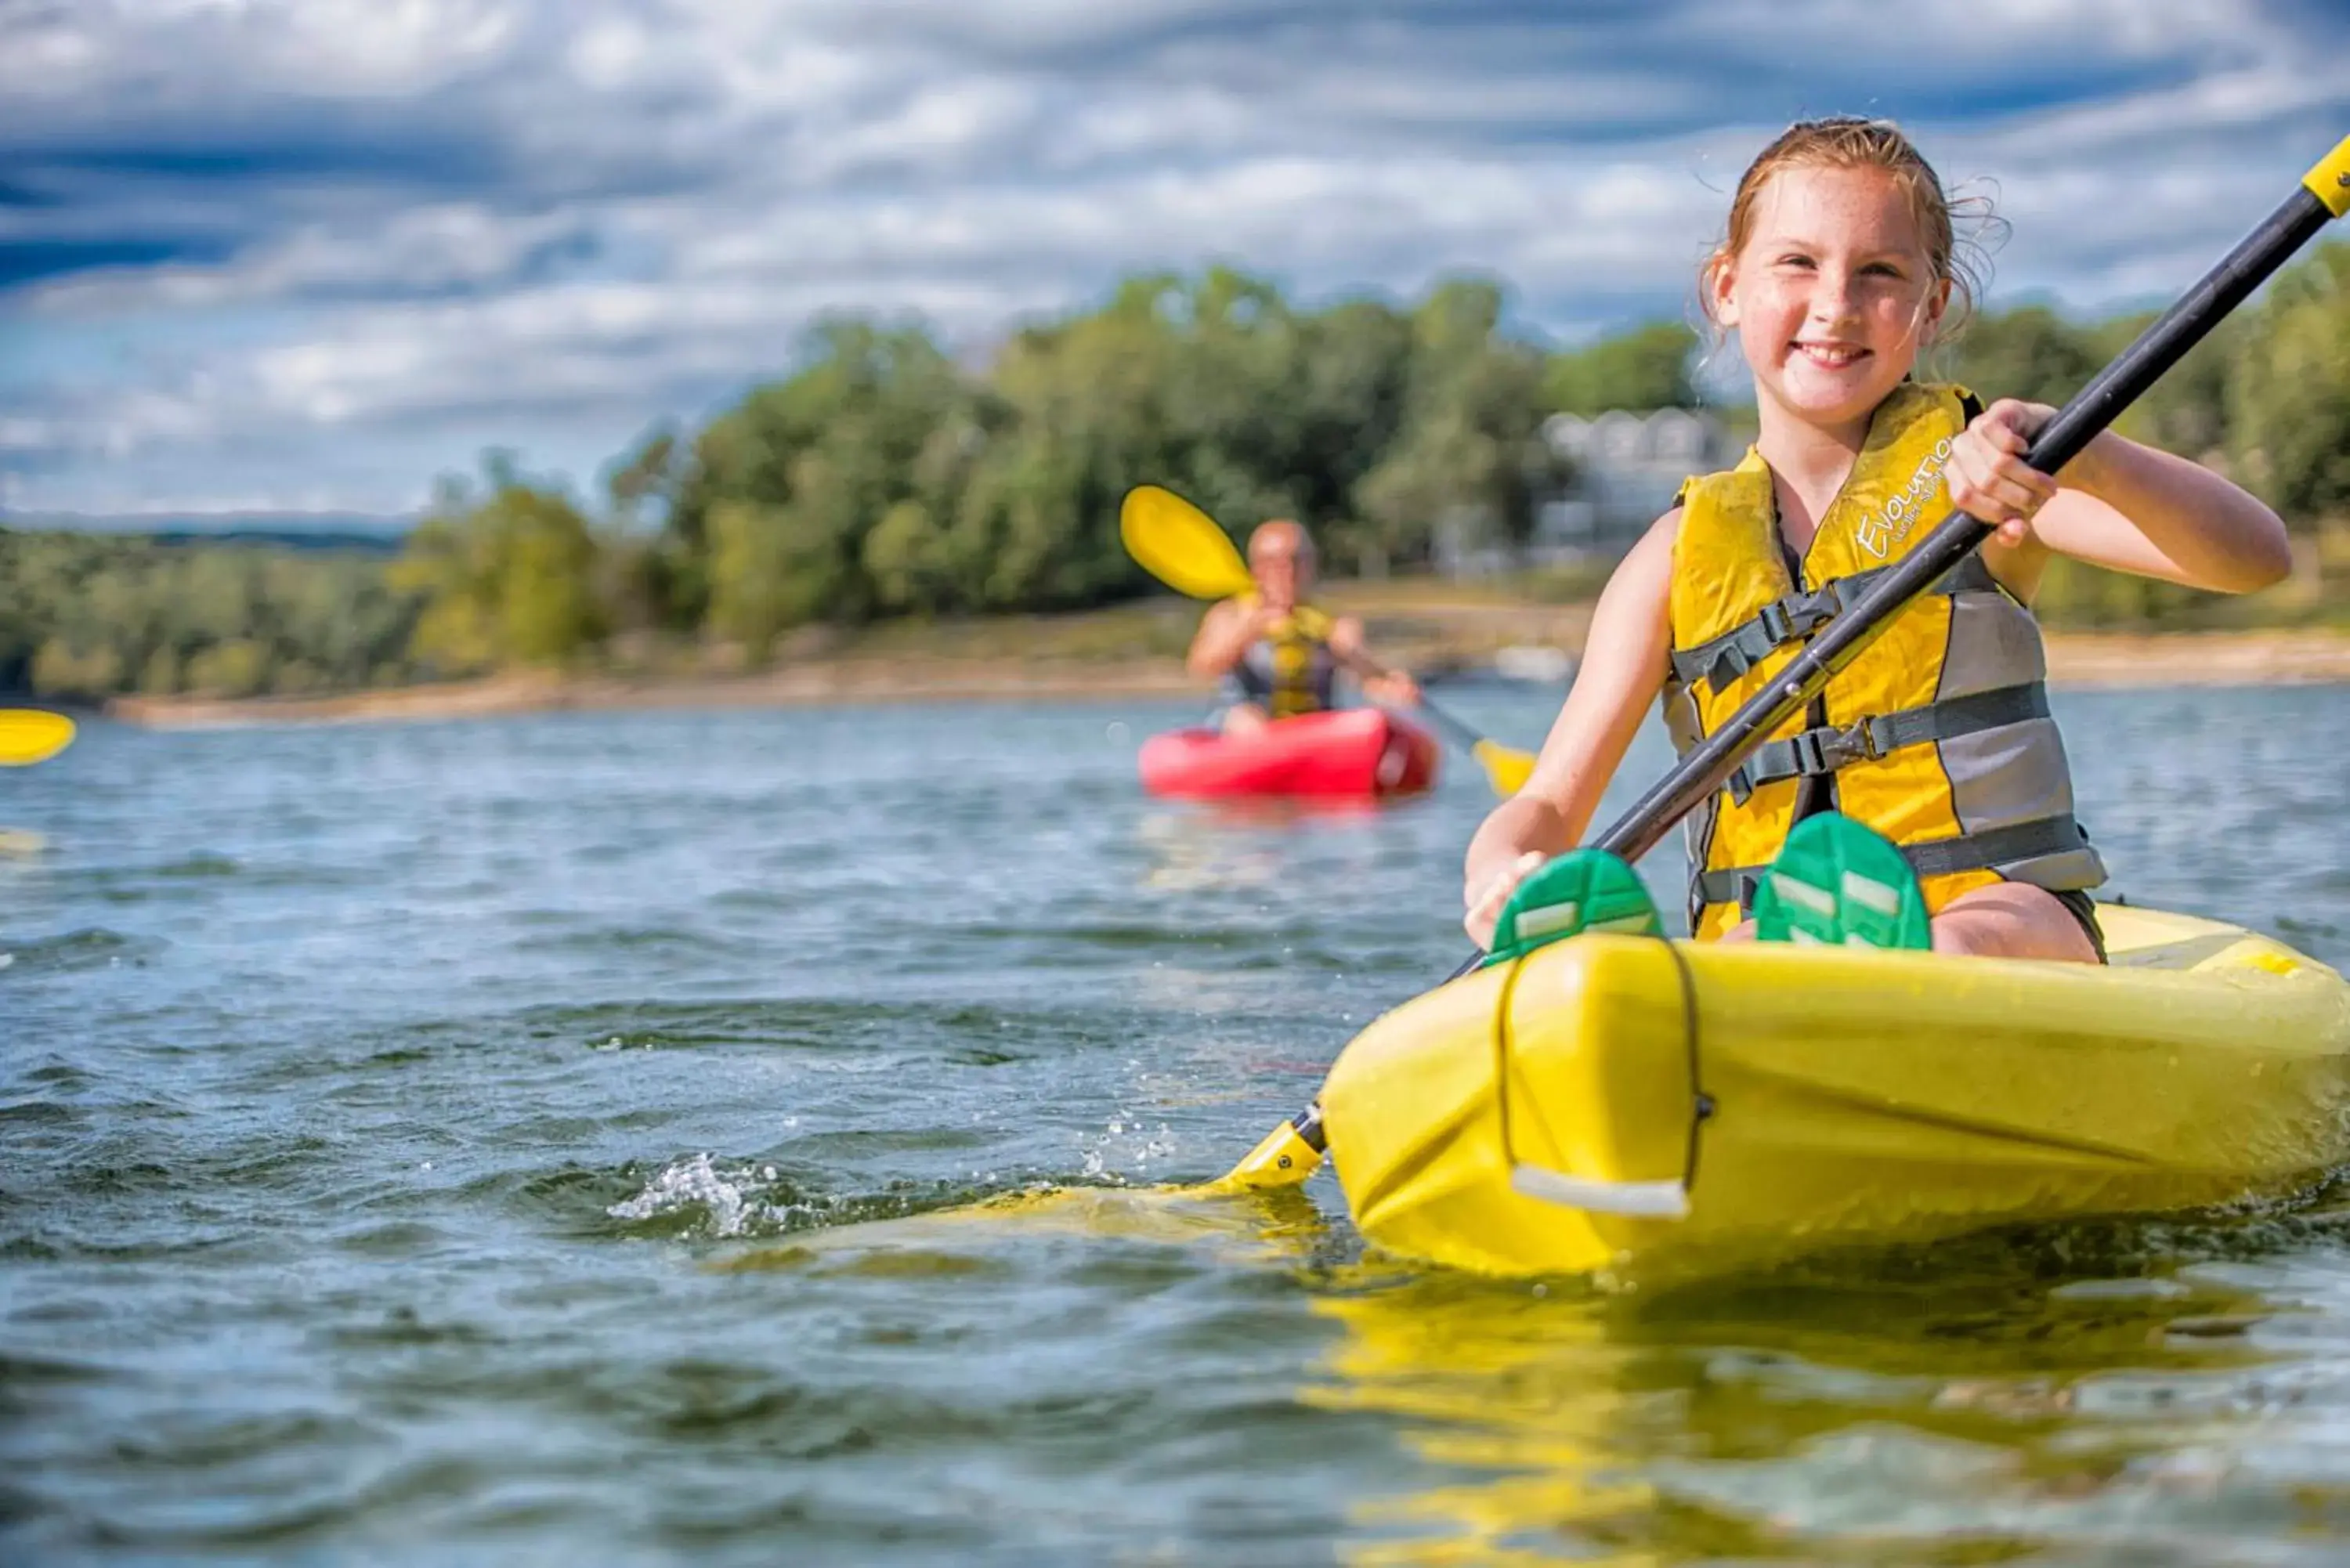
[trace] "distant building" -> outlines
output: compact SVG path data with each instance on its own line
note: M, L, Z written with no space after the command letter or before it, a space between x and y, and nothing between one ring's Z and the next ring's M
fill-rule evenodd
M1686 478L1734 465L1742 449L1711 411L1668 408L1643 414L1616 409L1588 419L1566 412L1552 416L1542 425L1542 438L1552 451L1573 464L1575 476L1564 490L1540 506L1528 555L1536 561L1555 562L1589 555L1621 555L1648 524L1669 509Z

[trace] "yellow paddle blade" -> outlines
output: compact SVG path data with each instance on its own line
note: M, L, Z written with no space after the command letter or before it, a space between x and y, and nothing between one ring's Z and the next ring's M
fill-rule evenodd
M1533 754L1504 746L1489 739L1478 741L1472 748L1473 754L1483 767L1493 789L1503 797L1513 796L1523 787L1534 766L1536 759Z
M33 710L0 710L0 765L17 766L36 763L57 754L71 742L77 732L73 721L64 715Z
M1302 1193L1273 1193L1234 1202L1234 1194L1210 1189L1154 1186L1144 1188L1051 1188L999 1196L972 1204L907 1217L824 1227L795 1233L766 1246L716 1260L709 1266L719 1272L810 1270L819 1273L951 1280L983 1268L1005 1241L1064 1236L1199 1247L1235 1262L1303 1263L1329 1244L1328 1222Z
M1130 555L1156 577L1182 593L1200 599L1222 599L1252 592L1253 583L1239 550L1220 526L1196 505L1161 486L1144 484L1128 491L1120 506L1120 537Z
M1274 1189L1303 1184L1319 1166L1324 1155L1301 1135L1295 1122L1284 1122L1262 1140L1243 1159L1223 1177L1201 1190L1210 1192Z

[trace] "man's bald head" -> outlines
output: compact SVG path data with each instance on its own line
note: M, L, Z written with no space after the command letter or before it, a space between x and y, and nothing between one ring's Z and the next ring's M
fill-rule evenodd
M1315 560L1315 551L1310 536L1299 522L1281 517L1262 523L1252 533L1248 546L1248 557L1253 565L1262 559L1285 559L1310 563Z
M1264 521L1252 532L1247 547L1248 564L1261 597L1269 607L1283 610L1293 609L1313 579L1316 564L1315 548L1302 524L1286 518Z

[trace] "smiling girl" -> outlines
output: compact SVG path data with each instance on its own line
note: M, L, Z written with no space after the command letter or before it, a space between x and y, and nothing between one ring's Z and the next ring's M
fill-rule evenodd
M1717 328L1735 334L1754 379L1760 434L1736 469L1694 478L1620 565L1598 602L1580 673L1525 787L1485 819L1465 859L1466 928L1482 946L1522 879L1578 843L1652 700L1661 695L1673 741L1685 753L1751 698L1879 569L1900 558L1954 506L1998 527L1982 549L1891 624L1802 717L1752 754L1726 789L1690 820L1690 919L1695 933L1931 947L1944 952L2095 961L2103 955L2091 890L2106 872L2077 823L2063 742L2046 707L2044 651L2029 607L2052 554L2203 588L2243 592L2278 581L2291 566L2282 524L2251 495L2192 462L2105 432L2053 479L2022 460L2054 409L1910 379L1918 358L1972 303L1954 257L1952 213L1938 177L1899 130L1885 121L1835 119L1797 123L1763 150L1738 183L1723 240L1702 266L1700 297Z

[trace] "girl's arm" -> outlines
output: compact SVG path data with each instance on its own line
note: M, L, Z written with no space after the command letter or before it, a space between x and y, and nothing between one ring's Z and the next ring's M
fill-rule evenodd
M1681 513L1677 508L1655 524L1615 570L1595 609L1580 669L1528 782L1517 794L1491 812L1471 840L1464 868L1465 927L1481 947L1490 943L1494 922L1517 882L1544 861L1579 843L1608 784L1662 686L1670 649L1669 598L1673 545Z
M2021 454L2056 410L2043 405L2005 399L1991 405L1955 442L1946 472L1952 503L1980 518L2002 524L1984 553L1999 576L2028 598L2051 552L2110 568L2215 591L2248 592L2274 584L2291 572L2292 561L2284 527L2272 511L2238 486L2188 460L2105 431L2052 481L2023 463Z

